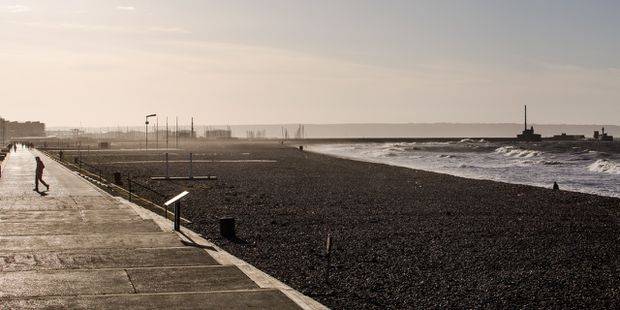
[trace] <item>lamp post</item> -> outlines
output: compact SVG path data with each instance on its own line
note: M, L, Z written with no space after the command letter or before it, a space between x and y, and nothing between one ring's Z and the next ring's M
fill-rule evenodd
M149 120L148 122L149 117L154 117L157 115L155 114L148 114L150 115L146 115L145 120L145 150L148 150L148 130Z

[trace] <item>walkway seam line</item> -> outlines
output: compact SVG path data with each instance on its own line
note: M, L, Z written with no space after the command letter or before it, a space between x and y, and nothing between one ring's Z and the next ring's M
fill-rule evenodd
M138 293L128 272L126 268L124 269L123 269L129 281L134 292L134 294L138 294Z

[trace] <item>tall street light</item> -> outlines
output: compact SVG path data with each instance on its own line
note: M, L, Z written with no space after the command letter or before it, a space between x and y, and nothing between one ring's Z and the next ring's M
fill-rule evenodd
M148 119L151 117L155 117L157 115L155 114L148 114L150 115L146 115L145 120L145 150L148 150L148 127L149 123Z

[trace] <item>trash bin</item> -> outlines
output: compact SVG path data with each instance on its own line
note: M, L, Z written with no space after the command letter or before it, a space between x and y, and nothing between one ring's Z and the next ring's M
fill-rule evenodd
M229 238L231 238L235 236L235 219L231 217L223 217L225 218L220 218L219 222L220 224L220 232L222 236Z
M121 174L120 172L114 172L113 177L114 175L114 183L117 185L122 185L122 181Z

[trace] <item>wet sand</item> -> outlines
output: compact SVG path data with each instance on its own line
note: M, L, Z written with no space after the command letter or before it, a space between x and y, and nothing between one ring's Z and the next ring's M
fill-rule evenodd
M147 181L150 175L163 175L163 165L154 163L102 165L110 176L113 171L127 172L170 196L185 188L191 192L182 215L193 221L190 228L205 235L230 252L330 307L337 309L469 308L542 307L565 308L615 308L620 306L620 199L458 177L397 167L346 160L303 151L274 143L226 143L194 149L194 159L215 161L194 164L194 174L218 175L218 181ZM85 156L86 163L161 159L161 153L154 152L151 156L123 155ZM238 239L229 240L219 236L218 217L231 216L236 219ZM329 260L324 253L327 233L332 234L333 248ZM170 166L174 174L187 173L186 163L175 163ZM186 152L176 152L170 159L185 160ZM244 162L244 160L273 160L277 162ZM222 162L217 160L242 160L234 162Z

